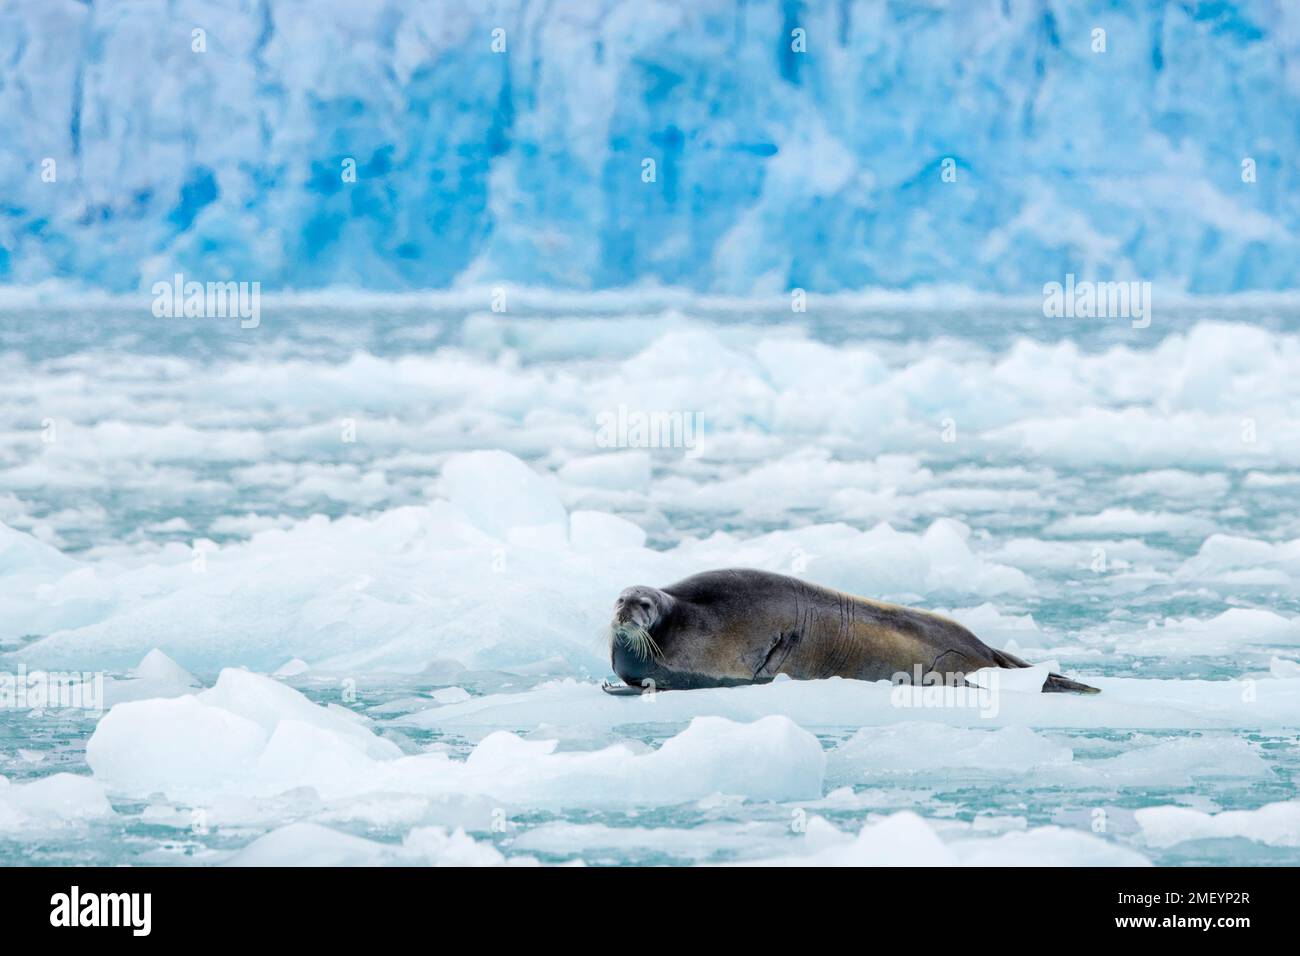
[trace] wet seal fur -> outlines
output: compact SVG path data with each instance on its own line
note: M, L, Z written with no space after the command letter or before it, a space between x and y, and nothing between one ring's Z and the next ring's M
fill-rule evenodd
M925 611L869 600L780 574L747 569L702 572L664 588L633 586L619 594L609 632L612 668L627 686L605 684L607 693L640 694L644 689L675 690L767 683L781 673L795 679L850 678L867 681L891 680L911 683L913 677L961 685L965 676L986 667L1024 668L1032 665L1011 654L991 648L957 622ZM1043 692L1099 693L1098 689L1052 673L1043 684Z

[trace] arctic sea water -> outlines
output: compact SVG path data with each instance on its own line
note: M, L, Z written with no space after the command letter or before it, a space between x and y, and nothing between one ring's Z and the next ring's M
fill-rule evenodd
M1300 390L1300 305L1283 297L1158 302L1148 329L1119 320L1045 319L1040 302L950 294L813 298L800 314L784 299L706 299L668 292L561 296L516 289L504 314L491 312L489 293L268 297L257 330L227 319L154 319L145 300L12 293L0 313L0 669L105 671L108 711L0 709L0 858L6 863L443 862L1300 863L1296 738L1300 728ZM964 708L899 708L888 687L831 681L617 699L598 690L609 669L601 630L619 589L725 565L761 566L866 595L949 612L993 644L1103 687L1095 699L1004 690L995 717ZM601 447L597 418L620 407L698 415L698 448Z

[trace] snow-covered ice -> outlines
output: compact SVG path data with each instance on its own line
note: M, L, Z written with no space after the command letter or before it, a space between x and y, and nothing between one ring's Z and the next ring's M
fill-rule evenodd
M214 792L267 797L303 787L331 800L378 792L429 795L484 795L518 805L563 807L681 803L718 793L767 800L813 799L820 795L826 757L816 738L783 716L770 715L745 725L719 717L695 717L683 731L647 753L618 743L596 751L556 751L556 740L526 740L505 730L487 735L461 762L438 750L405 756L394 742L374 734L366 719L343 707L319 705L274 679L235 669L225 669L213 688L181 697L128 702L116 706L98 724L86 747L86 759L95 778L121 793L145 796L159 791L180 799L199 799Z

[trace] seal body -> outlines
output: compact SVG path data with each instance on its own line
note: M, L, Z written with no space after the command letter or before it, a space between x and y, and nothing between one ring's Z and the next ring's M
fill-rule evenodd
M867 681L964 683L964 676L988 667L1019 668L1031 666L1016 656L991 648L958 622L928 612L866 599L780 574L748 569L706 571L663 588L635 586L620 593L610 627L611 662L617 675L631 686L670 690L766 683L782 673L796 679L850 678ZM1042 689L1097 693L1096 689L1052 674Z

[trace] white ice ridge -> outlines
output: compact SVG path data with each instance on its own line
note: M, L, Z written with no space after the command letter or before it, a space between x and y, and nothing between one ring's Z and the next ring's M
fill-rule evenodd
M940 518L921 533L898 532L885 523L864 531L840 523L740 538L722 534L686 541L667 551L648 549L642 529L618 516L578 510L568 515L547 480L503 451L454 455L443 468L445 500L387 511L374 517L314 518L220 548L208 542L197 552L177 546L143 565L73 561L25 534L0 526L16 557L0 577L0 639L47 633L21 654L31 665L126 668L157 647L193 670L241 664L268 672L297 656L326 671L364 668L416 672L438 657L476 667L512 667L561 656L576 673L601 674L607 667L607 647L601 639L615 595L631 583L665 583L711 567L744 565L787 571L792 554L826 555L817 562L819 582L864 594L896 593L918 586L941 593L978 596L1029 593L1033 585L1023 572L980 556L963 524Z
M509 732L491 733L461 762L438 750L406 756L393 742L375 735L365 719L344 708L318 706L298 692L268 677L226 668L213 688L194 695L117 704L100 721L85 750L95 778L115 791L143 796L160 791L174 798L235 794L268 797L298 788L310 788L328 801L365 794L406 793L425 796L480 795L531 807L633 806L683 803L721 793L761 800L815 799L821 795L825 758L818 740L782 715L769 715L744 724L718 717L699 717L657 749L646 752L621 743L597 751L559 752L556 740L525 740Z
M364 668L416 672L435 659L455 659L470 667L510 668L559 657L578 674L604 674L608 660L600 636L614 595L631 583L664 584L705 568L741 565L798 573L829 586L872 597L926 593L1015 600L1035 591L1035 581L1010 563L1044 561L1036 551L1011 545L986 553L961 522L939 518L921 533L901 532L884 523L863 531L845 524L821 524L745 537L720 533L660 551L646 547L643 529L617 515L581 510L568 514L542 476L505 452L456 455L447 464L446 500L393 509L371 517L313 518L256 533L249 541L192 549L172 545L146 563L70 558L29 535L0 525L0 641L45 633L22 652L29 665L126 668L156 647L193 669L214 670L234 662L269 672L293 658L308 658L322 671ZM1213 618L1168 620L1146 629L1115 624L1089 642L1157 654L1192 655L1295 646L1300 640L1300 621L1269 610L1233 608ZM1178 575L1231 588L1241 574L1276 585L1295 581L1295 542L1276 544L1214 536ZM987 603L955 614L990 642L1025 641L1040 647L1043 636L1028 616L1004 615ZM1257 559L1248 571L1235 572L1251 555Z
M1254 678L1247 680L1162 680L1088 677L1089 682L1103 689L1099 696L1043 694L1032 689L1001 687L997 694L962 694L835 678L818 681L779 680L766 685L656 693L652 696L618 698L614 707L596 684L570 680L555 681L525 692L494 694L399 717L397 723L462 733L531 728L540 724L563 728L609 729L640 723L684 725L698 715L715 715L746 722L771 714L784 714L804 728L876 727L910 721L937 722L957 727L1101 728L1166 730L1285 729L1300 727L1300 678Z

